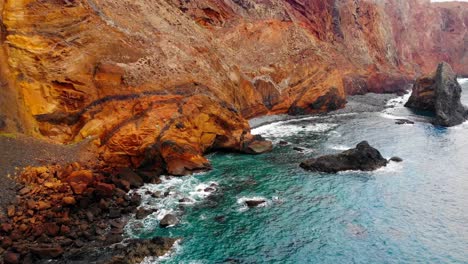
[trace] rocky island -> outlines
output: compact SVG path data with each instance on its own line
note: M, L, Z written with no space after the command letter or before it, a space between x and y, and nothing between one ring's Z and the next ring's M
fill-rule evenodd
M370 146L366 140L356 145L356 148L345 151L339 154L322 156L317 158L311 159L301 163L300 166L305 169L311 171L316 171L330 173L336 173L342 171L354 170L371 171L387 165L388 161L384 158L382 156L378 150Z

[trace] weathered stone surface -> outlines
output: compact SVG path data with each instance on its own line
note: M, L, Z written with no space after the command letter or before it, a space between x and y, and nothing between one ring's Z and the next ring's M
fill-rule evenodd
M466 121L468 114L468 109L460 103L462 89L460 84L458 83L456 74L453 71L450 65L446 63L441 63L438 67L436 77L435 108L436 117L433 124L448 127L458 125Z
M418 78L415 83L412 90L412 94L409 99L405 106L409 108L419 109L419 110L435 112L435 97L436 83L434 74Z
M322 156L308 160L300 164L301 167L306 170L330 173L336 173L341 171L354 170L371 171L387 165L388 161L384 158L382 156L379 151L372 147L365 140L356 146L356 148L345 151L339 154Z
M137 209L135 217L137 219L143 219L145 218L149 215L158 210L150 209L140 208L138 209Z
M160 226L164 228L176 225L179 223L179 220L175 215L171 214L166 214L161 220L159 224Z
M435 116L433 123L436 125L448 127L458 125L464 122L468 116L468 109L462 105L460 98L461 96L462 89L457 80L457 77L449 64L444 62L439 64L436 72L431 76L422 77L417 80L413 88L413 93L408 101L405 105L406 107L433 112Z

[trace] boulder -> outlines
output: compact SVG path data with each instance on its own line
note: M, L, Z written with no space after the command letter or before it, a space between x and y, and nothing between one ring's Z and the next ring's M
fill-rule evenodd
M336 173L340 171L354 170L371 171L387 165L388 161L384 158L382 156L378 150L370 146L366 140L357 145L354 149L347 150L341 153L333 155L327 155L316 158L310 159L300 164L303 169L311 171L315 171L329 173Z
M31 252L35 255L41 258L47 259L52 258L56 258L60 256L64 253L64 250L58 245L39 245L39 246L31 248Z
M125 181L129 182L131 187L134 188L138 188L144 185L144 182L142 178L135 172L129 168L124 168L126 169L122 169L119 173L117 177L123 181Z
M9 251L4 254L3 260L5 264L16 264L20 263L20 254L15 253L10 251Z
M116 188L114 184L110 184L99 182L97 184L96 182L95 189L96 193L101 197L112 197L115 188Z
M414 85L412 94L405 106L409 108L433 112L435 115L433 122L434 125L448 127L458 125L464 122L468 117L468 111L466 107L462 105L460 98L461 96L462 89L457 80L457 77L448 63L443 62L438 65L436 73L430 76L426 76L418 79Z
M404 160L402 158L398 157L395 156L395 157L390 158L390 161L397 162L401 162Z
M75 194L80 194L84 193L88 186L94 181L94 177L92 171L86 170L82 170L78 171L75 171L70 174L65 180L69 183L73 190Z
M62 200L62 204L67 205L72 205L76 204L76 200L75 198L71 196L66 196L68 197L63 197Z
M179 223L179 219L174 215L172 214L168 214L163 217L163 218L160 222L160 226L164 228L171 226L174 226L178 224Z
M271 141L263 140L254 140L254 141L248 144L244 151L249 154L259 154L269 152L273 149L273 145Z
M140 220L145 218L149 215L158 210L152 209L140 208L138 209L137 209L135 218Z

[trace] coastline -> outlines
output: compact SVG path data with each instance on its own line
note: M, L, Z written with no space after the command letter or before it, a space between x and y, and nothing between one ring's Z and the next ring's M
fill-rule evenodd
M130 219L134 216L135 210L139 205L132 202L133 205L120 207L122 214L120 218L116 227L112 227L113 232L122 234L117 236L109 235L106 239L102 238L104 243L96 241L97 243L90 241L86 243L86 239L79 237L76 238L70 237L72 243L84 244L80 247L73 246L70 248L63 246L66 251L55 263L68 263L78 259L81 261L98 261L104 263L113 259L113 256L120 256L128 254L131 250L133 254L145 254L140 250L141 245L147 245L152 243L148 240L140 239L135 240L127 238L122 232ZM370 112L380 111L390 107L387 103L392 99L399 96L396 94L367 94L348 97L348 102L345 108L339 110L316 115L291 116L287 115L265 116L256 118L249 120L252 129L269 124L283 121L317 117L319 118L324 116ZM165 254L171 251L172 245L175 241L170 238L155 238L158 255ZM104 214L99 213L95 217L105 217L101 220L109 222L112 226L113 219ZM86 225L93 224L95 221L90 220L84 223ZM54 156L61 157L65 157L65 161L70 160L61 154ZM27 163L26 157L23 166L32 164ZM141 197L134 202L141 202ZM58 153L52 150L51 154ZM75 210L81 211L80 207ZM67 151L74 149L70 147ZM14 143L9 142L14 147ZM17 192L20 187L16 187ZM88 209L83 209L83 213ZM135 263L130 261L125 263ZM15 196L11 195L12 200ZM44 148L46 151L50 148ZM12 191L16 190L12 187ZM164 248L164 252L160 251Z
M348 114L370 112L378 112L391 107L387 105L387 101L400 97L401 96L395 93L381 94L372 93L368 93L364 95L358 95L348 96L346 106L341 109L325 113L316 115L303 115L293 116L284 114L278 115L273 115L257 117L250 119L249 122L251 129L254 129L266 125L278 122L292 120L301 119L316 116L323 116L337 114Z

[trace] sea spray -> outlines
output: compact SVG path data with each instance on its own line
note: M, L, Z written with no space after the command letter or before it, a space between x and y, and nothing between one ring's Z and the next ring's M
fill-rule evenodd
M195 175L188 177L177 177L165 176L161 177L162 182L159 184L147 184L134 192L138 193L143 198L140 207L155 211L143 219L139 220L134 218L130 220L125 229L126 233L132 237L137 237L145 233L150 233L157 227L160 220L167 214L181 214L180 206L190 206L200 202L218 190L218 183L212 181L205 183L201 182Z
M301 124L294 124L292 120L288 121L285 121L266 125L256 128L252 130L252 134L259 134L268 138L276 138L274 139L288 137L299 134L316 133L322 133L330 130L336 127L338 124L330 123L317 123L305 125ZM301 119L299 120L294 120L295 122L307 120L305 119Z

